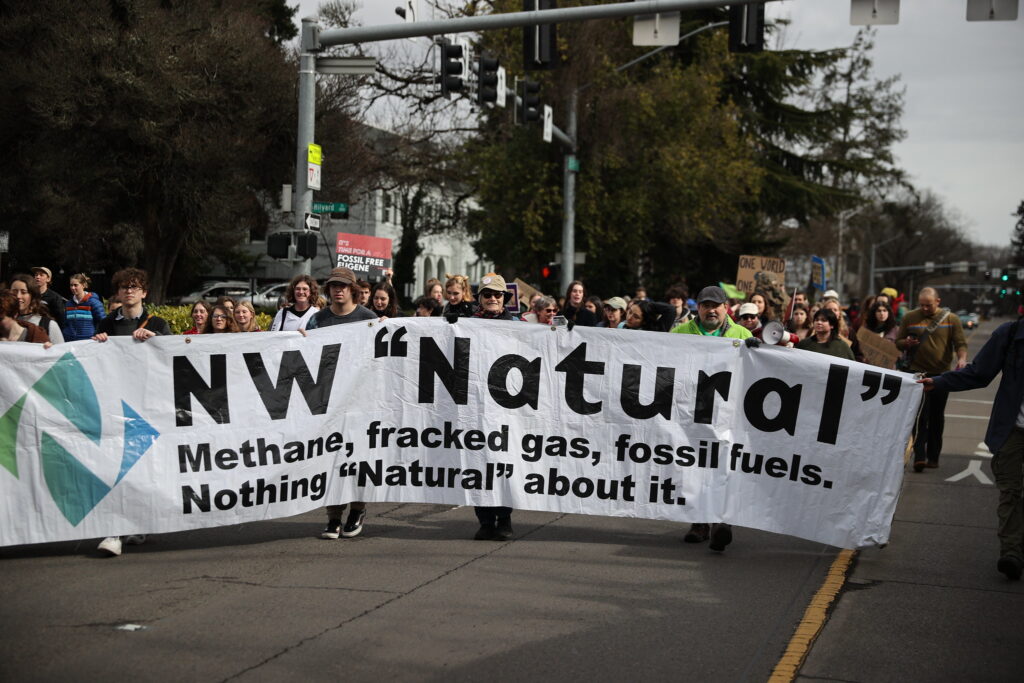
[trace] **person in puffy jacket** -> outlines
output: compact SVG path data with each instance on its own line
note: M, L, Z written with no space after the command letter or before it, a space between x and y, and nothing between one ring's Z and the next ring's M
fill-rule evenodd
M96 293L87 290L92 280L84 273L78 273L70 277L70 285L72 297L65 302L65 324L63 330L64 340L68 342L77 340L90 339L96 332L100 322L107 316L101 299Z

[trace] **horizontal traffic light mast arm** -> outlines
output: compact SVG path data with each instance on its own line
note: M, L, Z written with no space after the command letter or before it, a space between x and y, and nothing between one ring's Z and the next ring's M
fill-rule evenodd
M735 5L754 4L762 0L640 0L604 5L562 8L427 21L368 26L326 30L320 33L318 39L320 47L372 42L411 37L428 36L589 20L618 18L638 15L715 8Z

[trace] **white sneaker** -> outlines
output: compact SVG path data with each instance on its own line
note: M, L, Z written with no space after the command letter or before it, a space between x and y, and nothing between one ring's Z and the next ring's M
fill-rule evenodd
M124 538L124 542L130 545L140 545L145 543L147 539L146 535L129 535Z
M97 548L100 552L110 556L120 556L122 552L122 542L120 537L107 537L101 541Z

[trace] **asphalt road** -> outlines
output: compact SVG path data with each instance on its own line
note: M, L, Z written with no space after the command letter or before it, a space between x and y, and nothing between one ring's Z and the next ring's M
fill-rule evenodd
M99 558L93 541L0 548L0 681L104 680L171 681L353 680L443 681L630 680L759 681L768 680L836 556L837 549L775 534L737 528L733 545L722 555L681 543L684 526L665 522L529 512L515 513L516 541L475 543L473 510L438 505L370 505L365 534L353 539L319 540L323 517L315 513L274 521L157 536L117 558ZM988 467L986 454L976 454L995 387L954 396L947 411L946 446L940 469L908 474L888 548L858 552L846 582L797 676L802 680L885 681L1019 680L1024 660L1024 587L996 573L995 496ZM994 326L989 323L970 339L976 348Z

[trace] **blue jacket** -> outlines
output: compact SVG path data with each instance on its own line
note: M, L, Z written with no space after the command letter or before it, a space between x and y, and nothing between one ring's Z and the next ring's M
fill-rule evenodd
M1010 340L1010 332L1016 323L1009 322L999 326L971 363L959 371L949 371L934 379L935 390L961 391L985 387L1002 371L1002 376L993 405L984 443L994 455L1011 435L1024 398L1024 323L1016 325L1014 339Z
M106 316L105 309L98 295L93 292L87 292L84 301L76 302L73 297L65 302L65 323L63 331L64 338L66 342L85 339L89 339L95 334L99 324Z

